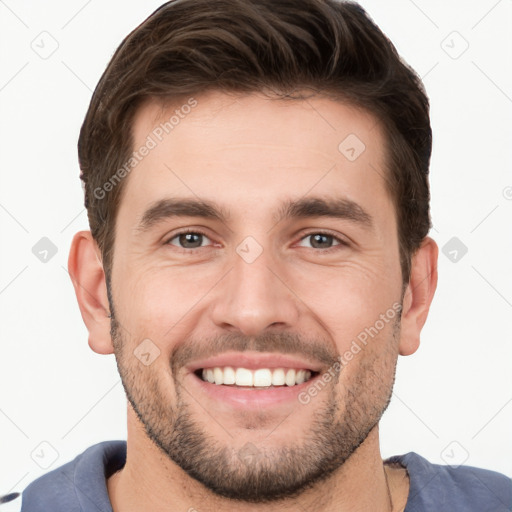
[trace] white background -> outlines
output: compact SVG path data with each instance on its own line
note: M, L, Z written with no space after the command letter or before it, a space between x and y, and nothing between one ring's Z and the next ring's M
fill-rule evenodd
M76 149L78 133L93 89L120 40L159 5L158 1L95 0L47 1L0 0L0 224L1 228L0 277L1 344L0 367L0 494L22 489L42 473L66 462L90 445L103 440L125 438L125 400L113 357L95 355L89 347L67 270L67 255L73 233L88 228L79 178ZM400 360L393 400L381 423L382 456L416 451L433 462L462 463L493 469L512 475L512 354L510 321L512 317L512 144L511 0L481 0L469 2L412 0L370 1L361 2L404 57L423 78L430 98L434 143L431 171L433 235L441 248L455 236L469 249L456 263L440 252L439 285L418 353ZM42 237L48 237L58 249L56 255L43 264L31 250Z

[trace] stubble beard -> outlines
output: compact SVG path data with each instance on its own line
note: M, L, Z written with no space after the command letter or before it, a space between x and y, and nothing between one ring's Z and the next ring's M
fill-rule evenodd
M261 445L245 454L240 450L224 445L212 435L202 429L200 423L195 421L186 397L188 393L173 374L176 392L176 406L172 405L159 384L162 380L147 366L142 372L140 363L126 347L132 346L122 334L112 307L111 312L111 331L118 368L127 397L147 435L163 453L189 475L218 496L249 503L265 503L296 498L309 489L332 476L358 448L377 425L390 400L395 377L397 340L400 328L400 318L396 316L391 335L386 339L373 340L387 345L384 355L377 350L358 354L359 367L351 382L338 383L342 371L321 392L314 400L319 404L310 427L303 435L304 442L297 446L290 444L277 449L266 448ZM304 406L298 402L293 412L278 428L286 428L287 421L299 421Z

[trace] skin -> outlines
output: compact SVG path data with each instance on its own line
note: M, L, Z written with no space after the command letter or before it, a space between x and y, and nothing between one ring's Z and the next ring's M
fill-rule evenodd
M109 304L101 253L88 230L75 234L68 265L92 349L101 354L115 353L128 398L127 464L107 481L114 512L148 509L156 511L232 511L235 503L226 497L240 484L236 511L340 510L349 511L391 511L386 475L395 511L404 509L410 484L403 468L384 468L379 447L378 422L391 396L397 356L415 353L437 283L437 244L427 236L413 257L410 279L403 293L395 209L385 185L384 140L381 127L372 115L331 99L316 97L305 100L271 100L258 94L236 96L213 92L196 97L198 104L128 175L117 218ZM187 349L193 348L197 356L209 356L212 346L257 351L303 354L312 359L323 353L334 359L350 350L351 342L397 303L402 303L402 317L386 324L307 405L294 400L277 407L235 409L200 392L195 376L185 369ZM358 204L372 219L372 228L350 219L318 216L275 221L274 216L283 201L310 197L345 198ZM145 211L157 201L170 197L216 201L231 216L225 221L199 217L167 217L143 232L138 227ZM138 112L133 124L134 148L140 147L155 127L171 116L175 108L148 102ZM290 485L266 496L243 496L242 480L262 476L264 467ZM367 146L358 158L350 162L337 147L350 134L355 134ZM161 353L149 366L142 364L132 353L147 338ZM235 249L250 235L263 251L252 263L247 263ZM192 251L175 235L185 228L205 233L201 247ZM186 454L176 454L180 444L172 433L196 432L204 450L188 445ZM236 456L248 442L258 447L258 457L247 465ZM300 488L298 472L316 469L312 485ZM335 236L315 246L311 236L320 232ZM208 487L208 476L226 487L220 493ZM189 476L195 454L198 474ZM293 460L285 459L286 449L295 450ZM330 437L342 431L336 445ZM233 457L219 456L224 447Z

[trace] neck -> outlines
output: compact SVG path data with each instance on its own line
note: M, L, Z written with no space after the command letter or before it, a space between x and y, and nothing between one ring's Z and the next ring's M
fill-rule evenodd
M233 510L233 501L216 495L186 473L157 448L148 437L139 422L133 416L128 423L127 459L124 468L108 479L107 487L114 512L130 512L144 509L159 512L189 511L194 512L225 512ZM289 512L298 510L311 510L311 504L315 504L314 509L323 512L392 512L391 502L401 503L409 490L397 485L404 478L398 474L398 470L392 471L387 479L380 453L377 426L366 439L345 463L327 479L302 493L299 497L268 503L256 503L236 502L236 510L240 512Z

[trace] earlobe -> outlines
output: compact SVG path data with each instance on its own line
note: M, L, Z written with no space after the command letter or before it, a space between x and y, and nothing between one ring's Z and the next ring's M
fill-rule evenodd
M110 316L104 269L99 256L99 249L90 231L81 231L75 234L71 246L68 261L68 270L71 277L83 320L89 332L89 345L96 353L107 354L114 353L110 333Z
M421 331L426 321L431 303L436 289L438 276L437 271L438 246L432 238L426 237L412 258L410 279L404 295L399 349L400 355L409 355L415 352L419 347Z

